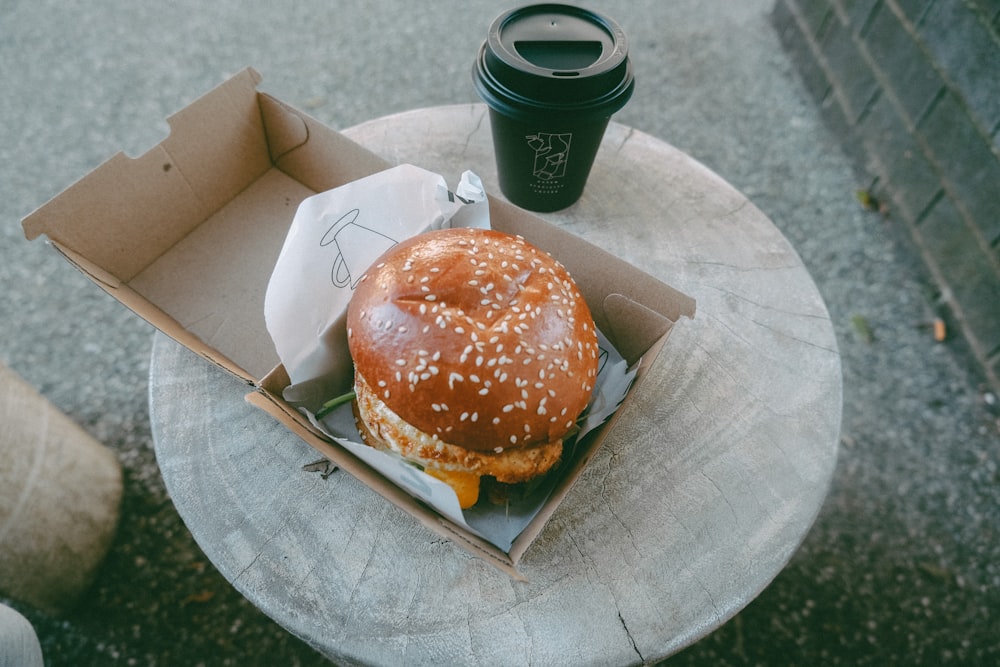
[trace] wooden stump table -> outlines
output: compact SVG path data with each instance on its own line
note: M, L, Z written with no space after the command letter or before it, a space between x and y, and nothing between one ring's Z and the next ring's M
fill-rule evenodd
M243 399L249 387L160 334L153 345L150 402L157 458L175 506L209 559L238 590L276 621L339 664L612 665L659 661L720 627L765 588L795 552L823 503L835 464L841 414L841 371L836 339L823 301L795 250L765 216L726 182L678 150L637 130L611 123L582 199L567 210L543 216L697 299L697 316L679 323L621 420L519 565L528 582L518 582L440 538L341 470L327 476L304 468L319 458L314 450ZM486 107L476 104L416 110L367 122L344 133L393 162L409 162L442 174L453 185L466 168L481 175L489 192L498 193Z

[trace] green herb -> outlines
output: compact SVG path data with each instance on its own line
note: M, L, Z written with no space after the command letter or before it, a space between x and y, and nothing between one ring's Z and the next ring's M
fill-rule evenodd
M315 414L316 419L319 420L328 415L341 405L349 402L355 399L356 393L352 391L325 402Z

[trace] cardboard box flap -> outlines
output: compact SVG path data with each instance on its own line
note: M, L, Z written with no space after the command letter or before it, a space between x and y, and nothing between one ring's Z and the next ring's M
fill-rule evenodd
M266 129L273 162L280 169L316 193L325 191L378 172L393 166L390 162L352 141L342 134L334 132L313 118L294 109L266 94L260 93L260 108Z
M126 283L272 166L254 90L260 76L248 69L167 119L171 130L169 137L137 159L118 153L25 219L23 226L29 240L45 233L52 241L76 253Z
M607 321L602 331L614 342L617 350L630 364L634 363L648 351L653 344L667 333L677 320L658 312L622 294L612 293L605 298L602 305ZM689 317L693 317L693 303L692 311L683 313Z
M74 265L112 295L163 332L250 383L266 374L278 361L264 321L263 301L267 282L298 204L306 197L389 167L389 163L311 118L256 90L261 76L248 68L167 119L171 135L137 159L118 153L22 221L29 240L43 234Z

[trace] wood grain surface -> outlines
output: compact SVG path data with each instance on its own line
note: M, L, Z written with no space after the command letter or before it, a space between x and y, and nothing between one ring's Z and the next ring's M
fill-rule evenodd
M825 497L836 460L841 412L841 361L825 305L797 253L758 208L716 175L672 146L614 122L610 124L582 200L567 210L542 217L610 251L698 300L697 316L677 326L616 428L520 563L527 582L517 582L422 528L416 521L341 471L325 476L302 468L318 458L314 451L266 415L245 404L246 385L159 334L152 359L150 400L157 458L173 502L208 558L233 585L271 617L339 664L632 664L658 661L713 631L753 599L785 565L809 529ZM409 162L440 173L453 185L466 168L480 174L490 192L498 192L486 107L472 104L418 110L374 120L344 133L393 162Z

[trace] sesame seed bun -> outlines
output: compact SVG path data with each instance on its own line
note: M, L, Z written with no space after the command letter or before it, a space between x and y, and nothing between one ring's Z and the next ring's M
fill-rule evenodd
M516 473L516 482L544 472L557 461L561 443L590 399L597 373L599 351L593 319L579 290L561 263L521 238L490 230L461 228L424 233L398 244L377 260L358 284L347 312L348 340L354 364L359 416L381 440L389 432L415 446L407 449L424 463L446 458L458 469L473 469L490 476L494 467L481 462L497 461L518 451L547 448L531 454L530 474ZM432 454L435 448L448 456Z

